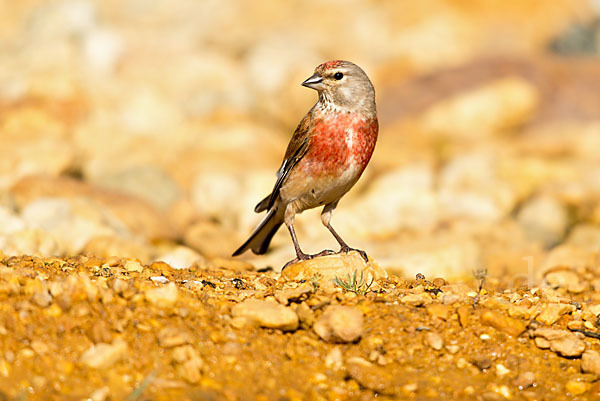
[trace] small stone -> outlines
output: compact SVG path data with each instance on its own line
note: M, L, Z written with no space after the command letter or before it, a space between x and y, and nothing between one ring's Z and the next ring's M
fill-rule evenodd
M535 379L535 374L532 372L528 371L520 374L519 375L513 382L513 383L519 390L523 390L528 388L534 385L536 378Z
M248 299L236 305L232 309L232 314L234 318L239 317L243 317L263 327L277 329L284 331L292 331L297 329L299 324L298 315L290 308L282 305L278 303L264 300L252 299Z
M543 327L537 329L533 332L534 337L542 337L551 343L549 344L551 351L552 351L564 357L578 357L584 352L586 347L584 342L573 333L565 330L552 329ZM536 339L536 345L541 348L543 348L539 345L545 346L546 344Z
M534 342L537 347L541 349L549 349L550 347L550 341L542 337L538 337L534 339Z
M583 321L579 320L572 320L567 323L567 328L570 330L579 330L583 329L584 325Z
M150 277L150 280L156 283L163 284L167 284L169 281L166 277L162 276L152 276L154 277Z
M338 347L334 347L326 356L325 361L325 365L328 369L339 370L343 368L343 357L342 350Z
M489 357L482 355L477 355L470 361L481 370L486 370L490 368L492 363L492 361Z
M305 283L295 288L289 288L285 289L275 292L275 299L283 305L287 305L291 302L296 302L300 300L304 295L312 293L314 291L314 287L309 283Z
M600 352L592 350L588 350L583 353L581 363L581 370L585 373L592 373L596 375L600 376Z
M166 327L159 332L157 336L158 342L161 347L168 348L177 346L192 342L191 341L191 337L188 333L180 329L173 327Z
M449 305L443 304L432 304L428 306L427 307L427 311L430 316L434 318L438 318L445 321L447 320L450 312L451 308Z
M486 311L481 314L481 323L495 328L496 329L504 332L512 336L517 337L526 330L526 325L519 320L514 319L489 310Z
M497 363L495 367L496 371L496 375L500 377L504 376L509 373L510 373L510 370L508 369L503 365L499 363L498 365Z
M313 310L304 302L297 305L295 310L300 322L300 326L305 329L308 329L312 327L315 321L315 314Z
M460 350L460 346L456 345L448 345L445 347L447 351L451 354L456 354Z
M121 339L116 339L112 344L100 343L92 346L81 355L80 362L83 364L91 368L98 369L105 369L112 366L127 355L127 343Z
M462 328L466 328L468 326L469 322L469 318L471 313L472 307L467 305L464 305L457 308L457 313L459 318L459 322Z
M557 303L549 303L536 318L536 320L543 323L547 325L551 325L559 320L562 315L575 311L575 307L573 305Z
M138 261L134 260L127 260L124 266L125 270L129 272L141 272L143 271L143 267Z
M346 365L348 371L348 375L359 383L363 387L384 395L395 395L398 391L395 384L396 378L391 371L382 367L375 365L360 357L352 357L347 360Z
M580 280L578 275L573 271L560 268L560 270L552 270L546 273L544 277L546 281L550 286L557 287L563 287L570 291L575 290L571 292L577 292L580 288Z
M35 304L43 308L44 308L48 307L51 303L52 301L52 297L48 291L48 290L44 288L44 289L38 291L33 294L32 300Z
M422 293L405 295L401 300L402 303L406 305L418 307L433 302L431 297L428 293L424 292Z
M110 394L110 390L109 387L105 386L96 390L89 396L88 400L95 401L103 401L107 400Z
M588 383L582 381L576 380L570 380L566 383L565 387L568 392L572 395L579 395L583 394L588 391L591 385Z
M425 335L425 340L428 345L435 350L441 350L443 346L443 340L441 336L438 333L434 332L427 332Z
M146 300L153 305L158 307L169 308L174 306L178 298L178 290L176 285L172 282L166 285L147 290L146 289L145 296Z
M313 327L314 331L325 341L330 342L353 342L359 339L363 331L363 313L360 309L345 306L333 305L326 308L322 315L318 318Z
M178 374L185 380L193 384L198 383L202 377L201 375L204 364L197 351L190 345L185 345L177 347L173 351L173 361L177 364L176 369Z

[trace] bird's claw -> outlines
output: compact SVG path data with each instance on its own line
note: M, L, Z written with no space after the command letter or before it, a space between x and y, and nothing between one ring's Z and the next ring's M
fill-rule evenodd
M348 253L352 251L358 252L362 257L365 261L365 262L369 262L367 253L365 251L347 246L343 246L340 250L339 254L340 253Z
M336 252L332 250L326 249L314 255L311 256L316 257L332 255L336 254Z

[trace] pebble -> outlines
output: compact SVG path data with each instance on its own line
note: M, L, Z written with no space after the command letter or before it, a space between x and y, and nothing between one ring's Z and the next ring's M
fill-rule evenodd
M159 332L157 336L158 342L161 347L169 348L182 345L191 342L191 336L186 332L178 328L172 327L166 327Z
M439 304L435 303L437 304L432 304L428 306L427 307L427 311L429 315L433 318L438 318L445 321L447 320L451 310L450 306L446 304Z
M103 401L107 400L110 394L110 390L108 386L104 386L92 392L88 398L88 400L93 401Z
M522 321L505 316L496 312L489 310L487 310L481 314L481 323L495 328L496 329L504 332L512 336L517 337L526 330L526 325Z
M588 391L591 385L589 383L578 380L570 380L566 383L565 387L568 393L572 395L579 395L583 394Z
M430 295L425 292L417 294L409 294L404 296L401 300L402 303L406 305L418 307L431 303L432 299Z
M263 327L277 329L284 331L293 331L297 329L299 325L298 315L290 308L275 302L255 299L248 299L232 307L232 314L234 318L244 318Z
M583 353L581 361L581 370L585 373L592 373L600 376L600 352L593 350L588 350Z
M127 260L124 266L125 270L129 272L141 272L143 271L143 267L138 261L134 260Z
M562 315L573 312L576 308L572 305L559 303L549 303L536 318L536 320L547 325L551 325L558 321Z
M510 373L510 369L506 368L504 365L499 363L495 365L496 375L500 377L504 376L509 373Z
M92 346L83 353L80 359L81 363L91 368L98 369L105 369L112 366L127 355L128 345L123 339L116 339L112 344L100 343Z
M328 369L339 370L343 368L343 356L341 348L335 347L326 355L325 360L325 365Z
M190 345L183 345L173 349L173 360L176 364L176 371L183 379L193 384L198 383L202 377L202 370L204 366L204 362L203 361L194 347Z
M371 363L363 358L357 357L351 357L346 362L346 366L349 376L356 381L363 387L384 395L394 395L399 391L396 387L396 377L389 370Z
M304 295L312 293L314 289L313 285L309 283L305 283L295 288L289 288L278 291L275 292L275 299L283 305L287 305L291 302L296 302L300 300Z
M519 390L523 390L528 388L534 385L536 378L535 379L535 374L532 372L528 371L526 372L520 373L518 377L513 381L513 383Z
M305 329L311 328L316 320L314 311L304 302L297 305L295 309L296 313L298 316L300 322L300 326Z
M435 350L441 350L443 346L443 340L441 336L438 333L434 332L427 332L425 335L425 340L428 345Z
M335 305L327 307L323 313L314 324L313 329L321 339L327 342L337 343L352 342L356 341L361 337L363 330L363 313L360 309L344 306Z
M535 343L540 348L546 348L547 344L551 350L561 356L566 357L578 357L586 350L585 342L578 338L576 334L565 330L547 328L543 327L535 330L533 334L536 338ZM537 340L541 337L549 342L549 344L541 340Z
M146 300L153 305L165 308L169 308L174 306L178 298L178 290L176 285L172 282L166 285L146 290L145 295Z
M467 305L464 305L457 308L457 313L459 318L459 322L462 328L466 328L468 325L472 307Z
M575 272L570 270L566 270L563 268L559 268L559 270L552 270L546 273L544 277L546 281L550 286L557 287L563 287L572 292L580 292L581 286L579 276Z

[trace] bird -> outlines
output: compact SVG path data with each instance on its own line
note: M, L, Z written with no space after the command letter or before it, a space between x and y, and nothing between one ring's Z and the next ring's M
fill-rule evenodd
M266 252L273 237L283 223L288 228L295 250L296 258L287 263L284 268L295 262L309 259L319 256L356 251L368 262L368 257L365 251L350 247L332 227L331 219L340 199L351 189L361 176L372 156L378 136L379 126L376 108L374 87L367 75L358 65L346 60L333 60L321 64L316 67L312 76L302 82L302 86L316 90L318 94L318 100L297 126L288 145L281 165L276 174L276 181L271 193L258 203L254 209L256 213L268 211L247 240L231 256L237 256L248 250L260 255ZM316 254L307 254L301 250L294 228L295 215L305 210L323 206L321 217L322 224L330 231L340 246L340 251L325 250Z

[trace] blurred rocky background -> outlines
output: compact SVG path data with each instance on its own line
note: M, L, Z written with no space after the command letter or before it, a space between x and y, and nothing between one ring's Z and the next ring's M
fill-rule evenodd
M252 212L254 205L271 190L286 145L298 121L316 100L316 93L299 85L319 63L331 59L349 59L363 67L375 83L380 119L380 138L372 161L362 180L340 204L332 223L351 245L362 248L391 272L461 277L485 266L493 276L514 275L565 265L584 268L599 261L600 239L600 3L586 0L487 0L357 1L127 0L0 0L0 251L7 255L63 256L77 254L134 257L145 263L161 259L177 268L196 263L235 264L229 255L245 240L261 217ZM314 210L297 217L297 232L304 251L313 252L337 246ZM257 268L271 266L277 270L295 255L287 230L280 230L268 255L241 257Z

